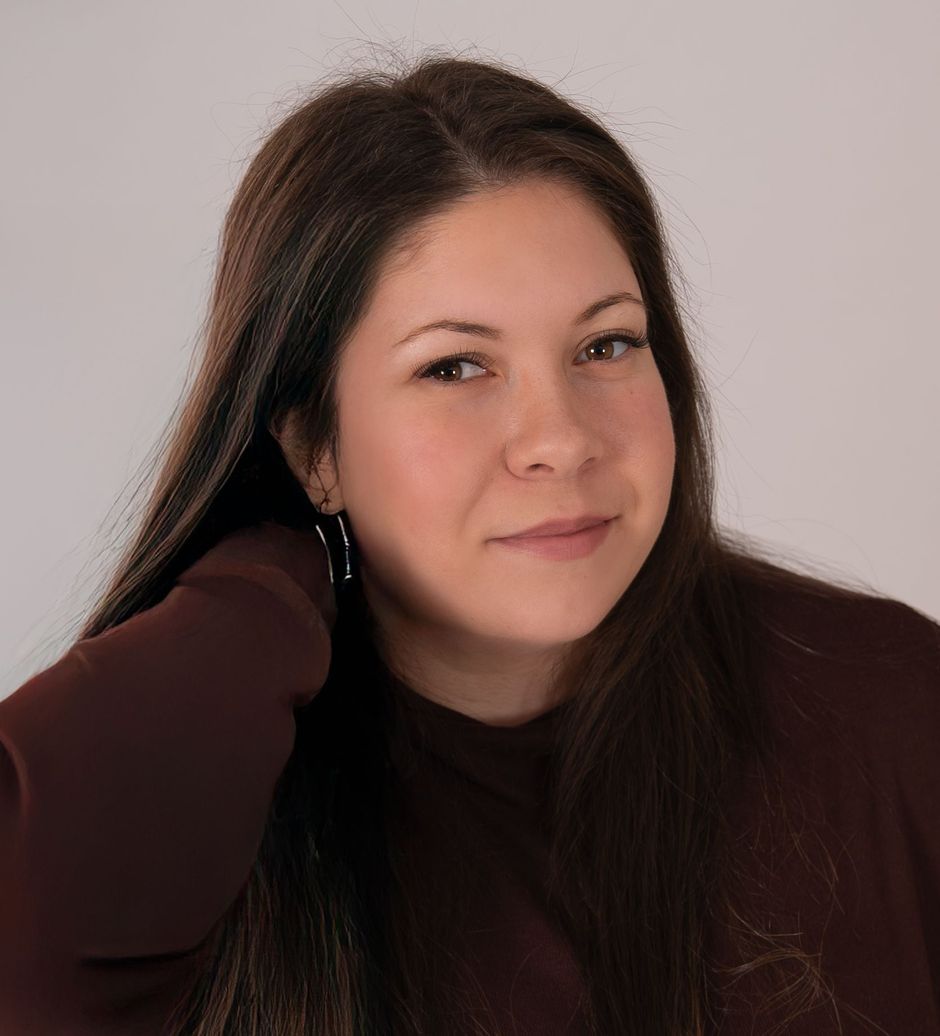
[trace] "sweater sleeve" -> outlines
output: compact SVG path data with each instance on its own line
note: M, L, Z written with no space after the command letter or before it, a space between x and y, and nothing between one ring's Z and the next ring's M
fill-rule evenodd
M276 783L292 751L295 733L293 709L310 702L327 678L336 610L324 546L316 533L265 522L229 534L182 573L164 600L95 637L80 640L59 660L0 701L0 1031L7 1033L157 1033L151 1022L172 997L196 952L245 885L261 842Z

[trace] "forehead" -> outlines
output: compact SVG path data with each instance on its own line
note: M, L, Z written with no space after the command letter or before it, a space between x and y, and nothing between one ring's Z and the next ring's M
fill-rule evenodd
M572 311L604 291L629 290L642 294L627 252L605 213L581 192L571 186L539 181L479 192L461 200L417 225L383 265L370 308L384 311L405 310L413 313L415 306L445 307L451 302L496 307L527 299Z

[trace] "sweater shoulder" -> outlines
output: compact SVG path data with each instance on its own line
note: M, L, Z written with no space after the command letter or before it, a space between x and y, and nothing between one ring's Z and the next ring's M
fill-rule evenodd
M840 743L871 760L905 770L919 765L940 779L940 756L935 747L940 740L940 622L904 601L885 595L857 592L845 593L840 586L814 591L784 587L754 587L756 654L767 703L781 735L803 753L811 749L833 757Z

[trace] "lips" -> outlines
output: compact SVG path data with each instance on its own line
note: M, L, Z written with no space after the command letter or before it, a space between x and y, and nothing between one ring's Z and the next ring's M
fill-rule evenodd
M497 549L524 555L543 561L570 563L585 559L594 554L606 540L616 517L584 528L577 532L558 535L532 535L514 536L496 539L492 542Z
M598 525L610 520L611 516L593 514L567 519L560 519L547 521L500 539L511 539L569 535L590 527Z

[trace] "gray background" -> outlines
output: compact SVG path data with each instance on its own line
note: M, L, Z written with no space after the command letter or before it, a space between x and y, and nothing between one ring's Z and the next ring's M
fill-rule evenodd
M940 149L937 138L940 7L934 2L689 2L556 4L483 0L461 10L451 3L180 2L4 2L0 17L0 103L4 159L0 172L3 377L0 381L3 594L0 609L0 695L56 659L107 570L136 477L183 388L204 311L222 214L248 160L285 103L330 69L376 63L388 44L410 55L436 43L510 61L604 114L653 180L688 285L689 327L713 394L720 431L720 520L833 572L856 576L932 615L940 616L938 280Z

